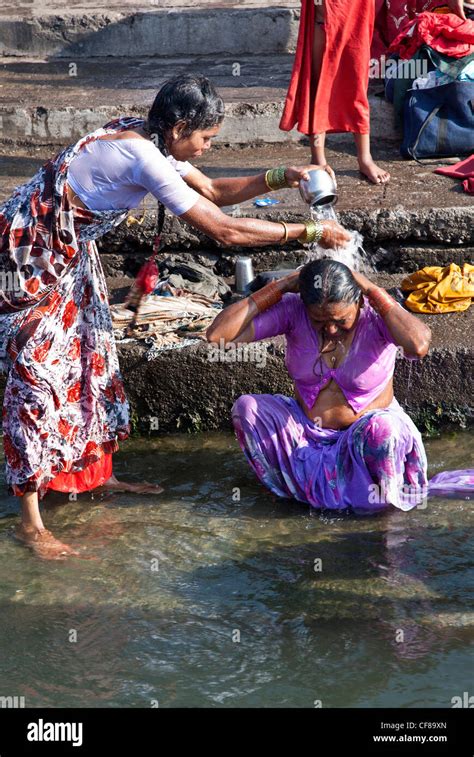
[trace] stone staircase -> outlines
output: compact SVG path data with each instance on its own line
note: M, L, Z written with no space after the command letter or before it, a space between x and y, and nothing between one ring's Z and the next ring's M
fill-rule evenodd
M270 8L263 0L181 0L178 5L171 0L100 2L96 0L71 0L66 8L55 0L42 0L40 9L27 2L6 0L0 11L0 202L59 150L118 115L145 115L158 89L167 78L185 70L210 76L226 102L226 117L213 149L195 163L210 176L243 176L281 164L303 165L309 161L309 145L297 131L283 133L278 126L293 62L301 3L284 0ZM472 262L474 255L474 204L457 183L432 173L438 161L408 162L400 158L391 107L381 98L381 82L371 81L370 92L374 157L392 172L392 182L384 188L370 185L358 174L352 135L330 135L328 157L337 173L340 199L337 208L343 224L364 234L366 248L376 261L381 284L395 286L405 273L427 265ZM150 364L144 362L142 347L120 347L123 371L137 417L142 418L164 407L162 429L172 429L184 397L170 388L170 375L201 391L191 396L205 428L214 428L224 421L236 389L260 390L263 382L256 369L240 366L215 368L205 360L205 347L167 354ZM471 312L429 317L434 334L433 351L421 365L401 365L397 371L397 395L420 421L468 419L472 414L473 378L473 316ZM148 196L144 224L124 225L100 240L99 247L111 294L128 283L150 252L156 220L156 200ZM168 214L166 221L163 254L188 254L226 274L231 271L237 255L249 250L224 250ZM269 209L257 209L251 200L227 211L231 213L292 221L308 214L296 190L286 190L275 195L280 203ZM296 244L284 248L251 250L257 269L300 263L305 252ZM282 364L278 359L265 381L269 390L276 391L281 384Z

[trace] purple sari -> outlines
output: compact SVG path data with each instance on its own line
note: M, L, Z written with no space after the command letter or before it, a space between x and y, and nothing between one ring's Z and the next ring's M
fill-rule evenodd
M232 413L237 438L247 459L260 481L277 496L293 498L317 508L339 511L349 509L360 514L380 512L392 506L405 511L425 505L428 495L452 495L467 497L474 492L474 470L442 472L428 482L426 454L420 432L395 398L388 408L368 411L347 428L340 430L323 428L310 420L295 399L283 395L242 395L235 404ZM398 349L384 321L366 302L360 313L352 344L343 362L335 369L329 369L320 358L319 340L299 295L286 294L280 302L257 316L253 321L256 341L283 334L287 338L286 366L306 407L313 407L318 396L332 380L338 384L349 406L359 415L381 394L393 375Z
M393 506L407 512L415 507L426 506L427 497L453 495L467 497L474 492L474 470L442 472L428 482L426 456L420 432L395 398L387 409L368 412L345 430L323 429L309 420L296 400L282 395L244 395L235 402L232 414L236 436L247 460L261 482L278 497L295 499L319 509L350 510L358 514L371 514L383 511Z

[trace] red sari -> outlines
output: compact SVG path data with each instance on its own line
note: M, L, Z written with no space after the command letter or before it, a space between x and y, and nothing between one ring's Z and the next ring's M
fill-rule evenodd
M370 116L367 92L368 86L371 40L373 33L375 13L374 0L325 0L326 10L326 46L319 85L315 83L312 74L312 56L315 16L314 0L302 0L300 25L294 65L280 126L282 130L288 131L295 127L302 133L307 135L328 132L353 132L365 134L370 132Z
M352 132L365 134L370 132L370 114L367 94L369 70L371 58L381 58L398 34L403 22L426 10L431 11L444 5L443 0L325 0L326 10L326 46L319 87L312 79L312 57L315 15L314 0L302 0L300 23L294 65L280 126L282 130L289 131L295 127L302 133L307 135L328 132Z

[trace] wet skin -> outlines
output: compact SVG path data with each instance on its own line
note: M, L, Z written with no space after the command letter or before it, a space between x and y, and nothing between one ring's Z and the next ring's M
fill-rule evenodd
M313 305L306 308L312 325L318 337L322 356L325 364L330 368L337 368L347 359L354 359L353 355L348 354L354 337L360 314L361 307L359 303L350 305L343 303L334 303L321 307ZM309 419L324 428L340 429L349 426L368 412L374 409L383 409L388 407L393 399L393 379L391 378L386 387L372 403L360 413L355 413L349 405L342 391L336 381L332 380L321 390L313 407L308 408L295 387L295 395L301 407Z

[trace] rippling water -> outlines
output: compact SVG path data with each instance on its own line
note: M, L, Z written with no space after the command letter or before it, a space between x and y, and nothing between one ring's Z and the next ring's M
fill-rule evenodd
M52 563L41 562L10 538L16 519L17 499L0 499L1 623L0 696L25 696L27 706L149 707L158 700L160 707L193 706L275 706L312 707L317 699L326 707L451 707L451 698L471 689L474 613L472 609L473 562L471 537L474 518L470 501L432 499L427 509L363 519L352 517L325 518L296 502L277 500L256 482L231 435L217 434L134 440L124 443L116 459L115 473L162 483L167 491L159 497L118 494L104 500L82 494L74 503L55 493L45 509L45 524L60 538L79 547L91 559ZM472 466L474 439L466 433L427 442L432 474L442 469ZM322 572L314 572L315 560L322 560Z

